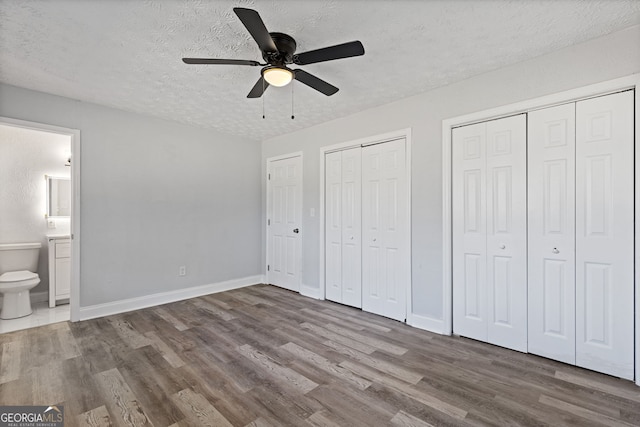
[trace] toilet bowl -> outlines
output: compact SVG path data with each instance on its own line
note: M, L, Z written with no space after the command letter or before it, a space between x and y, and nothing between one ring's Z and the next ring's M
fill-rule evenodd
M32 313L30 298L30 290L40 283L40 278L36 272L41 244L39 243L19 243L17 244L0 244L0 292L3 296L2 308L0 312L0 319L12 319L27 316Z

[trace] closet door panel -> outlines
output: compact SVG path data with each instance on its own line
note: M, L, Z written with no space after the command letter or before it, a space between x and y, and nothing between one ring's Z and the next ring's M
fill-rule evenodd
M362 304L363 310L402 321L406 320L406 289L410 279L410 262L408 249L410 242L406 230L409 223L408 200L408 185L406 177L406 156L405 139L363 147L362 151L363 251Z
M486 247L487 241L486 226L486 122L452 129L452 213L453 235L453 325L454 333L460 335L480 340L487 341L487 298L486 287L487 265Z
M360 308L362 304L361 269L361 214L361 147L342 151L342 251L342 303L348 305Z
M576 179L578 184L576 190L576 361L577 365L624 378L633 379L634 373L634 190L634 120L633 91L628 91L578 102L576 108Z
M342 302L342 278L343 274L342 253L342 152L333 152L325 155L325 295L326 299L338 302Z
M525 114L487 122L486 151L487 267L487 312L488 342L520 351L527 351L527 311L526 196L526 115Z
M528 113L528 334L528 352L575 365L575 103L571 103Z

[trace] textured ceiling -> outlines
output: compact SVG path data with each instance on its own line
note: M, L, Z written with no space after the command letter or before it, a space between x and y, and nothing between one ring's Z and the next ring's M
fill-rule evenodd
M0 0L0 82L209 128L229 134L260 140L360 111L438 87L640 23L640 0L471 0L409 1L335 0L275 1L247 0L227 1L183 0L51 0L47 1ZM245 98L259 76L259 67L186 65L179 60L185 56L262 60L257 46L231 9L237 6L255 8L261 15L269 31L284 32L296 38L299 52L354 40L361 40L367 53L363 56L301 67L340 88L337 94L328 98L297 82L293 85L296 120L291 120L291 87L268 89L264 101L267 119L262 119L263 100Z

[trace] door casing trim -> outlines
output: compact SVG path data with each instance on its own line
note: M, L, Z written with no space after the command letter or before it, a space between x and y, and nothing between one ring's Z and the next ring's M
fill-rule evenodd
M70 229L72 238L71 253L71 265L70 310L70 321L75 322L80 320L80 272L81 238L81 228L80 224L81 216L80 168L81 164L81 141L80 130L36 122L10 118L6 117L0 117L0 124L21 128L28 129L69 136L71 141L70 147L72 156L71 167L72 214L70 220Z

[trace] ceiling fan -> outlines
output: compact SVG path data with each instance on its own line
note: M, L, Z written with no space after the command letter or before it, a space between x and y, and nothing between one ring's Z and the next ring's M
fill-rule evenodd
M260 78L249 93L248 98L260 98L269 85L280 87L286 85L294 79L328 96L335 94L338 88L315 76L300 69L291 69L286 66L290 64L303 65L363 55L364 47L359 40L297 54L295 54L296 46L295 40L287 34L276 32L268 32L260 16L257 11L245 8L233 8L234 11L256 42L261 51L265 63L261 63L251 60L200 58L181 58L185 64L216 64L262 66Z

